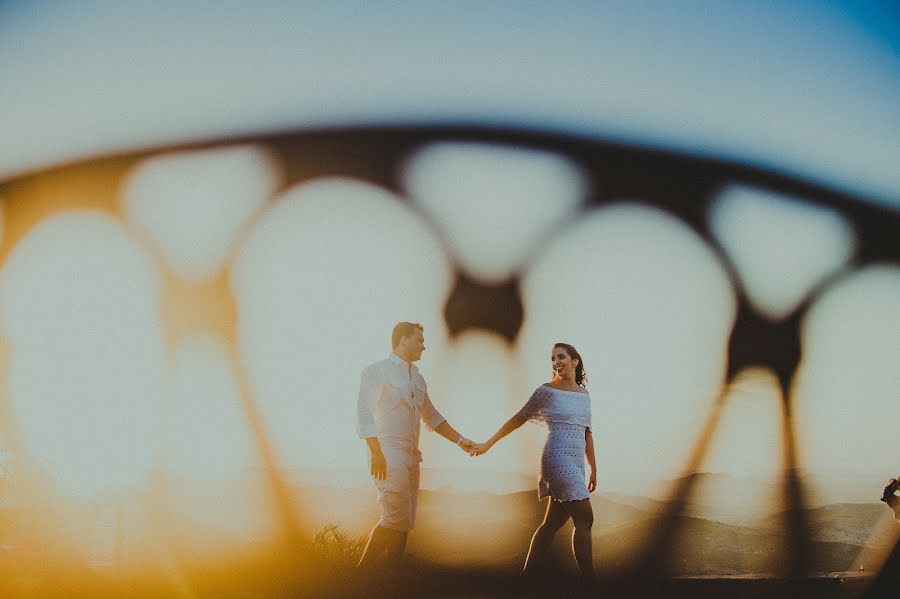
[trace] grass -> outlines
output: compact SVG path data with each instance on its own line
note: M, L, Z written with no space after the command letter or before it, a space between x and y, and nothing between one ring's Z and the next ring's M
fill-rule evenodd
M328 523L315 533L312 542L312 550L316 558L329 562L336 567L353 567L359 560L367 540L366 536L354 537L346 533L338 524Z

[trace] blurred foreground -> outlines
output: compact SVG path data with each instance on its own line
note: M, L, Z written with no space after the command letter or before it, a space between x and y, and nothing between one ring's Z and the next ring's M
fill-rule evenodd
M366 575L354 568L370 526L377 520L377 505L369 487L349 488L293 485L291 491L311 533L295 542L279 537L260 537L245 518L256 512L254 482L206 490L209 498L203 519L183 517L173 523L160 516L153 526L136 522L141 511L132 504L117 511L83 507L66 515L48 512L38 515L21 506L5 505L0 554L0 597L173 597L235 599L282 597L565 597L585 594L618 597L651 596L765 597L892 597L898 557L879 576L879 568L892 546L896 552L897 528L889 508L881 503L833 503L808 509L812 554L811 575L794 579L781 573L789 545L779 512L768 516L750 511L737 498L749 492L749 484L719 475L703 475L705 488L721 487L732 493L725 509L693 500L674 521L679 533L670 553L649 576L640 561L657 531L667 523L662 515L667 503L649 497L610 493L595 493L594 554L599 580L592 588L580 584L569 547L571 523L560 531L548 556L545 572L528 580L518 575L531 535L543 516L544 505L531 490L512 493L461 492L450 487L422 491L418 526L410 538L409 555L400 571ZM81 527L81 536L64 543L41 527L60 518Z

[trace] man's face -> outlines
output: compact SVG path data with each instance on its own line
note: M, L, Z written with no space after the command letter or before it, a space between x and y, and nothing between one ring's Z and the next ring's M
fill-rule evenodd
M425 348L423 331L415 329L413 333L403 338L400 345L404 355L400 356L410 362L414 362L420 359Z

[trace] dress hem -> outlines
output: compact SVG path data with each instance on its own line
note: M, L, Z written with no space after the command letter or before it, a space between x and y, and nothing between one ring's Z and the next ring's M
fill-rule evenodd
M581 500L590 499L590 494L583 497L579 497L567 498L563 499L549 494L545 495L539 495L539 501L545 498L549 498L554 501L562 502L581 501Z

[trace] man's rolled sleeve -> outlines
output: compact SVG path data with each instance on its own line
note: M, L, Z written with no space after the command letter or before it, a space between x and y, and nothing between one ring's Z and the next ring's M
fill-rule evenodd
M421 418L426 428L430 431L433 431L443 422L447 419L441 415L433 405L426 390L421 411Z
M378 383L379 379L374 369L370 367L366 369L362 372L358 398L357 423L357 435L362 439L373 437L377 437L377 429L375 424L374 415L376 404L379 398L380 386Z

